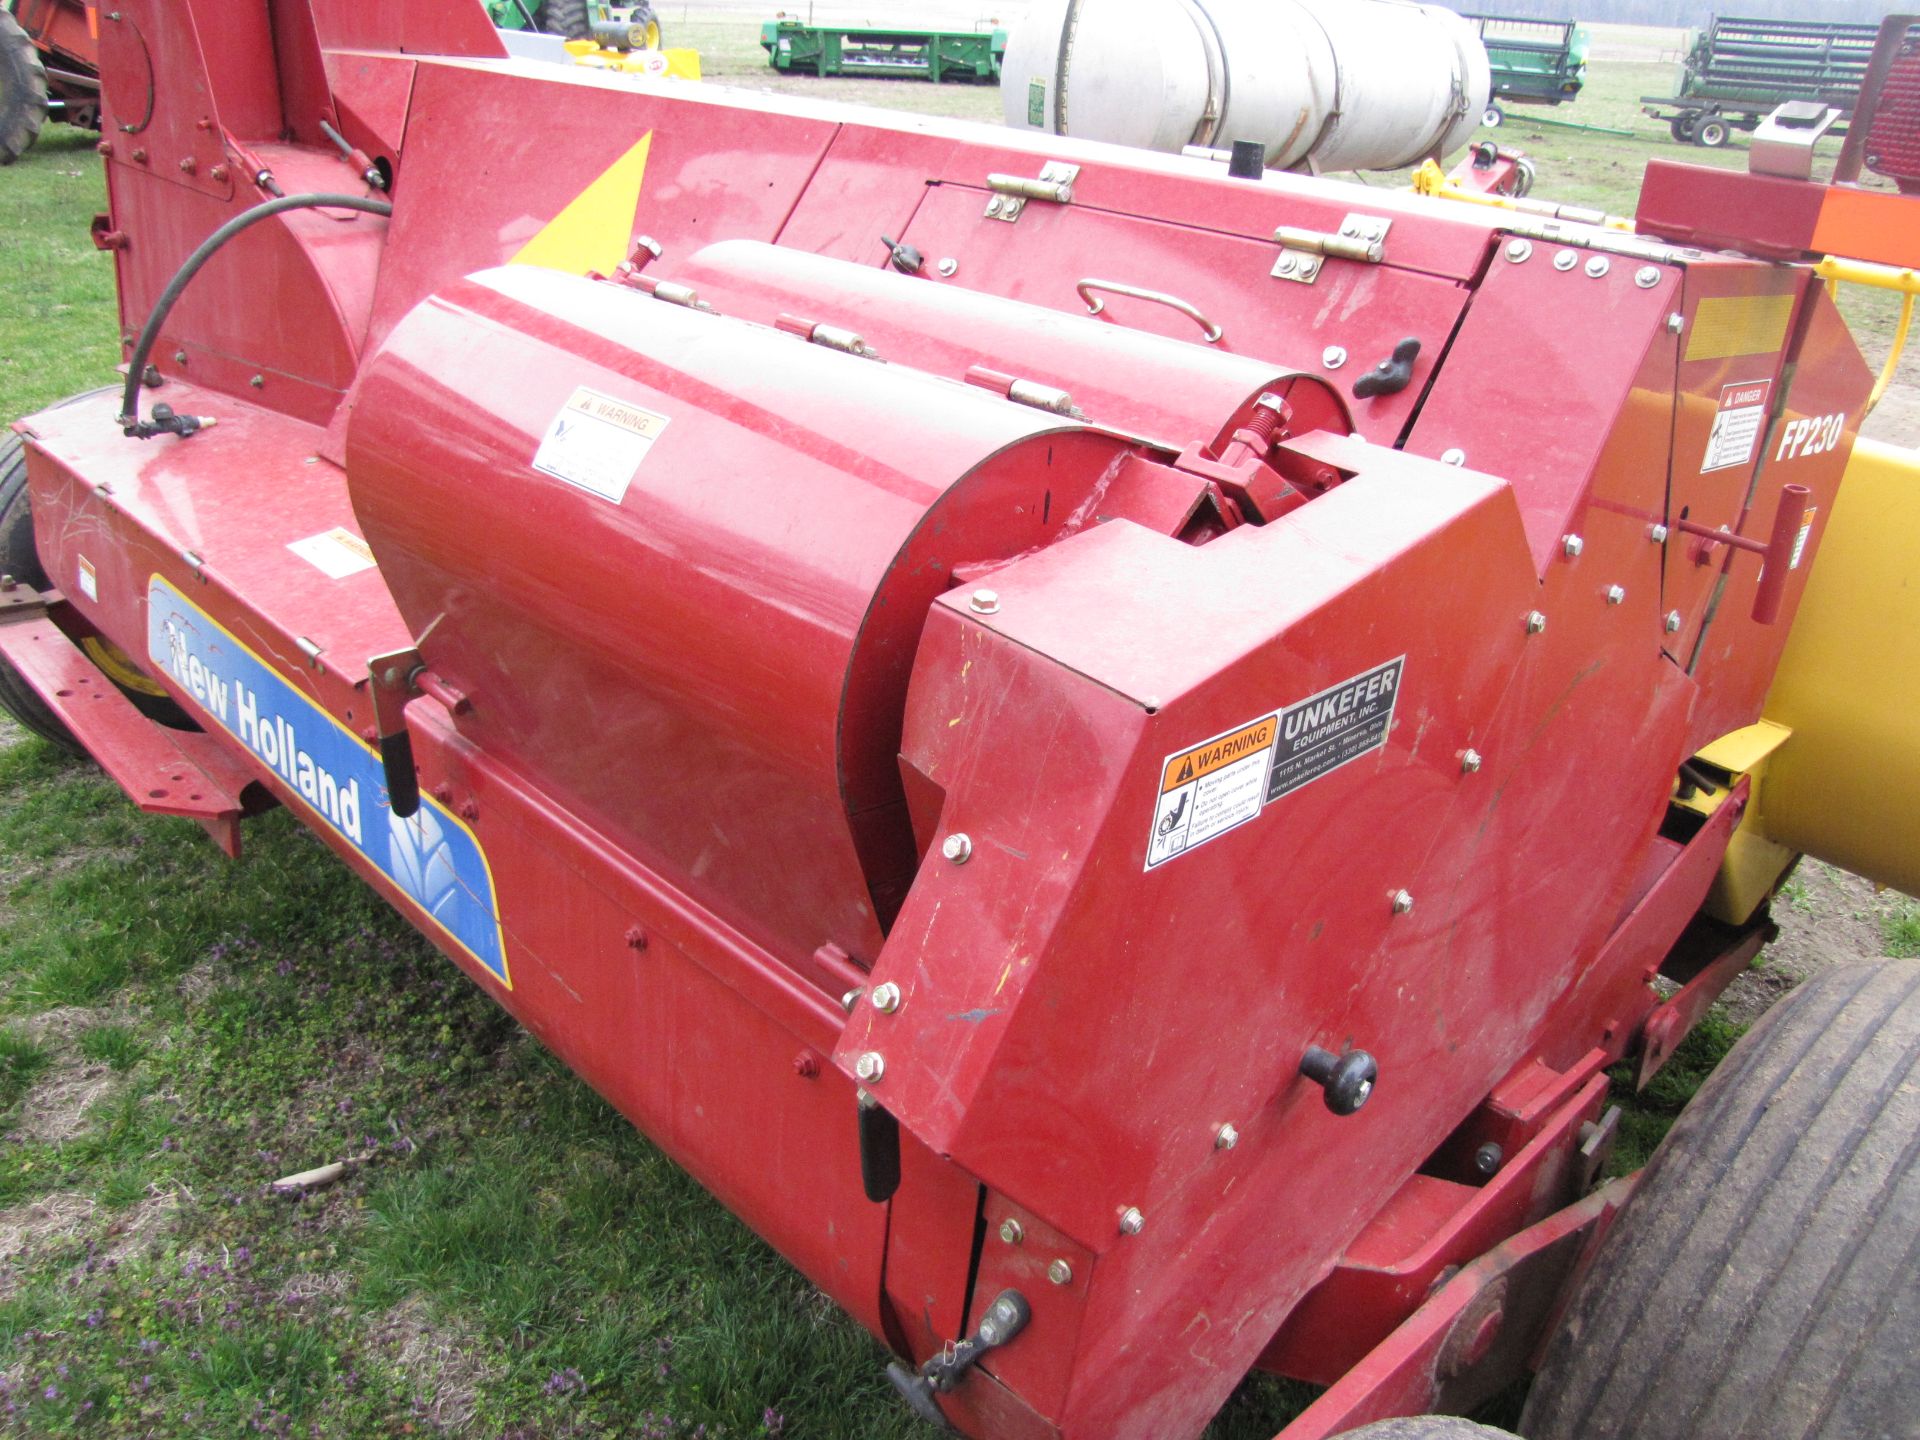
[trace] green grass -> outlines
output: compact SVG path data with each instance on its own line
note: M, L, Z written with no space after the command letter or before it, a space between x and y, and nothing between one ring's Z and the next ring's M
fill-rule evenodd
M250 824L244 859L229 864L187 822L140 816L96 770L35 741L0 745L0 1131L0 1209L41 1228L0 1289L0 1372L16 1410L0 1410L0 1435L188 1436L438 1434L458 1420L477 1436L800 1436L839 1440L924 1436L883 1384L881 1349L465 981L283 813ZM90 137L56 126L0 183L0 419L112 380L119 349L110 262L87 242L87 220L105 202ZM1626 212L1647 153L1735 165L1743 155L1678 149L1633 110L1666 79L1663 67L1595 65L1595 85L1568 117L1637 125L1635 141L1546 130L1519 111L1499 137L1539 155L1541 195ZM996 90L908 81L821 81L772 73L748 26L686 21L669 38L701 47L709 76L779 91L992 120ZM1626 1117L1617 1161L1638 1164L1733 1035L1709 1020ZM1214 1440L1266 1440L1305 1400L1304 1388L1258 1378L1242 1387L1209 1431ZM33 1138L16 1127L36 1088L92 1075L105 1082L65 1139ZM301 1200L270 1191L277 1176L344 1157L356 1162L342 1183ZM1920 920L1909 912L1887 944L1920 950ZM52 1010L70 1022L34 1040L27 1027Z
M1883 931L1887 955L1899 958L1920 958L1920 905L1908 903L1897 912L1883 919Z

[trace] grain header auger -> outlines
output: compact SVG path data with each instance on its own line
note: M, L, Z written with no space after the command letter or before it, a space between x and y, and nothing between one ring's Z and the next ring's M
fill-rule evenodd
M120 281L128 382L25 419L0 471L2 696L29 727L85 746L143 809L191 817L236 852L245 815L285 804L447 955L890 1348L907 1402L975 1437L1192 1437L1254 1366L1329 1385L1287 1440L1476 1401L1527 1370L1568 1302L1529 1425L1568 1438L1634 1386L1669 1386L1606 1434L1670 1434L1712 1377L1770 1418L1744 1432L1823 1434L1912 1380L1853 1319L1845 1357L1797 1372L1863 1304L1911 1305L1913 1085L1884 1057L1914 1019L1906 972L1817 981L1739 1052L1644 1180L1606 1183L1608 1066L1651 1072L1768 935L1767 900L1802 849L1918 889L1913 457L1854 441L1872 379L1798 236L1743 243L1744 224L1825 215L1860 260L1914 265L1910 201L1857 187L1725 175L1708 213L1680 180L1651 186L1638 231L1066 138L681 86L644 87L503 58L478 8L307 0L256 18L210 0L125 0L102 25L110 212L95 228ZM1857 1244L1832 1226L1890 1216Z

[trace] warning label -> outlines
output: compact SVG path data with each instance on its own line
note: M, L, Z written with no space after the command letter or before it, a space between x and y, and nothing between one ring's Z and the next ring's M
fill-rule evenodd
M1265 796L1269 802L1386 744L1392 723L1404 661L1404 655L1280 711L1278 745Z
M370 548L364 539L341 527L334 528L290 543L286 547L332 579L342 579L374 567L376 562Z
M1764 425L1771 380L1730 384L1723 386L1701 466L1701 473L1745 465L1751 460L1755 444Z
M617 503L623 498L637 469L669 422L667 417L580 386L548 427L532 463L535 469Z
M1144 866L1148 871L1259 816L1264 806L1316 778L1384 745L1391 727L1404 660L1402 656L1297 703L1165 757Z

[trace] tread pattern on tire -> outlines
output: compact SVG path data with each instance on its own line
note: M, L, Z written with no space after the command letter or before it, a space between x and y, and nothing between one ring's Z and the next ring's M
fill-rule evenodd
M34 144L49 114L48 94L44 65L38 49L10 12L0 7L0 166L11 165Z
M571 39L591 39L591 19L587 0L543 0L537 13L541 31Z
M1514 1440L1510 1432L1488 1427L1459 1417L1436 1415L1426 1415L1377 1421L1352 1431L1341 1432L1334 1440Z
M1920 962L1883 961L1841 965L1819 973L1766 1016L1713 1073L1654 1156L1551 1346L1521 1427L1534 1440L1720 1440L1765 1434L1772 1440L1864 1440L1911 1435L1920 1406L1920 1371L1912 1367L1913 1335L1920 1332Z
M27 498L24 443L18 434L0 431L0 571L38 589L45 589L48 582L34 549L30 511ZM73 736L10 664L0 660L0 705L24 728L43 739L77 754L81 749Z

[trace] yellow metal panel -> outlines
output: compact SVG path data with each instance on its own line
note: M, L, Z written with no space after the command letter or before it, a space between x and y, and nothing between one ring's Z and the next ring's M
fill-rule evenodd
M509 264L538 266L583 275L591 270L610 275L630 250L638 199L643 184L652 133L647 132L526 243Z
M1792 730L1792 735L1767 762L1762 826L1768 838L1912 894L1920 895L1920 453L1861 440L1853 452L1765 710L1767 718Z
M1684 357L1689 361L1775 353L1782 348L1796 297L1790 294L1713 297L1702 300L1696 310Z
M1757 723L1719 738L1698 752L1698 758L1735 776L1752 771L1769 755L1791 736L1791 729L1764 719Z

